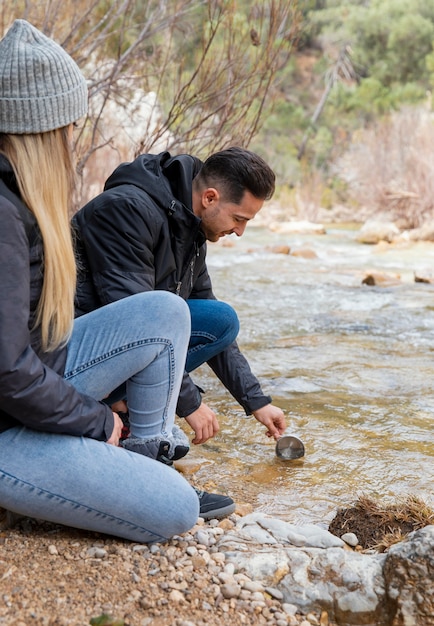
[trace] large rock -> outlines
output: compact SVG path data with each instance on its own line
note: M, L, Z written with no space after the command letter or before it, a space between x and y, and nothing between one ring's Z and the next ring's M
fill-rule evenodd
M411 534L407 540L391 547L388 553L362 553L349 549L342 540L316 525L297 526L256 512L241 519L233 530L226 533L219 542L218 549L225 552L227 561L232 562L237 570L242 570L252 579L261 581L264 585L276 588L281 592L284 602L296 606L305 613L313 611L326 611L333 622L341 626L434 626L434 525Z
M407 237L412 241L434 241L434 221L430 221L420 227L406 232Z
M390 222L377 221L373 220L369 220L361 227L356 236L356 241L366 244L377 244L382 241L391 242L400 234L400 231L394 223Z
M277 222L272 222L268 225L270 230L281 234L326 234L326 229L323 224L316 223L305 220L298 221L295 220L291 221Z
M414 532L409 535L406 540L394 545L389 549L384 569L384 576L387 595L394 604L394 618L391 626L434 626L434 524Z

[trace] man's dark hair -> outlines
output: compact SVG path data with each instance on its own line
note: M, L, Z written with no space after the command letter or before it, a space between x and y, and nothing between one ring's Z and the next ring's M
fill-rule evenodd
M258 199L269 200L273 195L275 188L275 174L265 161L258 155L245 149L237 147L232 147L213 154L207 158L195 179L195 183L201 190L211 186L217 188L225 200L239 205L246 190Z

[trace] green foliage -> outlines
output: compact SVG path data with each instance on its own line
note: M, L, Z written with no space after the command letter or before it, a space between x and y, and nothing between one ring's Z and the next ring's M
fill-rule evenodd
M428 78L425 58L431 53L434 36L434 3L423 0L373 0L369 3L349 1L335 2L329 0L325 9L311 12L310 17L317 26L319 33L330 42L348 41L353 49L354 62L362 75L374 77L387 86L398 82L421 81L427 84Z
M318 169L322 169L326 167L329 160L329 157L333 147L334 137L331 129L321 126L315 135L312 140L312 149L315 155L315 165Z
M422 0L325 0L318 2L312 0L300 0L299 6L304 18L300 50L304 54L292 59L289 65L282 68L278 77L283 92L281 100L275 105L273 115L269 116L257 141L275 147L275 152L271 154L272 164L283 178L283 184L293 185L309 179L300 168L294 167L294 148L300 146L304 134L307 139L303 158L304 166L321 173L324 178L323 205L329 206L333 199L343 202L348 187L339 180L335 164L350 145L355 134L408 105L430 104L430 91L434 86L434 1ZM345 43L348 47L349 59L353 72L338 72L334 77L332 87L326 95L326 89L332 73L337 71L337 61ZM314 115L324 94L327 100L315 120ZM313 58L312 51L316 54L316 61L309 64L308 57Z
M433 43L433 51L429 54L426 56L425 60L427 71L429 75L430 86L434 87L434 41Z
M340 84L330 98L332 105L335 104L336 108L343 112L350 113L356 113L366 121L372 119L377 116L386 113L393 105L390 92L377 78L365 78L358 85L348 86Z

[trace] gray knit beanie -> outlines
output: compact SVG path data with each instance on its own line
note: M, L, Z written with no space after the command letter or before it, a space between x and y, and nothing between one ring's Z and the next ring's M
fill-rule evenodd
M0 133L20 134L44 132L66 126L82 117L87 112L88 96L86 81L75 62L63 48L26 21L20 19L15 21L5 36L0 42Z

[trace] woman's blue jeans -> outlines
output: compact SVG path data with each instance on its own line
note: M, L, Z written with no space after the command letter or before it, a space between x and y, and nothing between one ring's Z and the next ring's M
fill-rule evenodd
M237 314L231 306L224 302L212 299L187 299L187 304L190 310L191 326L191 331L186 360L186 371L191 372L215 356L219 354L235 340L239 331L239 322ZM110 402L128 398L124 384L111 394Z
M75 527L109 534L140 542L161 541L187 530L193 526L199 514L199 503L196 492L178 472L158 461L93 439L33 431L23 427L15 427L0 434L0 506L21 514ZM134 295L99 309L77 319L68 346L68 354L64 377L80 391L101 400L126 381L130 411L140 413L151 431L169 432L173 426L176 404L185 364L185 359L190 330L189 309L181 298L162 291Z
M190 372L220 353L236 339L239 331L239 321L235 310L228 304L218 300L190 299L186 301L190 310L191 320L191 334L187 353L186 370Z

